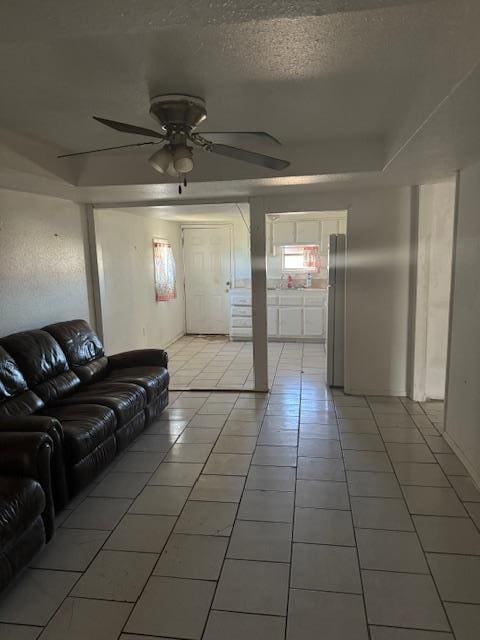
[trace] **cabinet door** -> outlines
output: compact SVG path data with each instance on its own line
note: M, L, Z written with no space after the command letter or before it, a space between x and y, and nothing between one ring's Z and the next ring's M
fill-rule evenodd
M273 240L275 245L279 246L284 245L295 244L295 222L286 221L284 222L273 222Z
M296 242L300 244L313 245L319 244L321 235L320 231L321 227L321 223L318 221L297 221L296 224Z
M279 315L279 336L302 337L303 322L302 320L303 314L303 309L300 307L296 307L286 308L280 307L278 311Z
M317 337L325 338L325 307L305 307L303 317L304 325L304 336Z
M338 233L338 220L325 220L320 224L322 225L321 238L321 252L327 252L329 247L329 235Z
M267 307L267 327L269 336L278 336L278 307Z

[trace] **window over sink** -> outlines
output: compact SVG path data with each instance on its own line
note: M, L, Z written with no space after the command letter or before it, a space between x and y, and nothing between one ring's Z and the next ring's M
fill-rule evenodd
M318 273L320 269L320 253L318 245L286 245L281 247L282 263L282 273Z

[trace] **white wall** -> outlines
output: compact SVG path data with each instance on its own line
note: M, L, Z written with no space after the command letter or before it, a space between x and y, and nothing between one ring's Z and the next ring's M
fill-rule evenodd
M100 287L105 347L109 354L125 350L150 347L163 348L185 333L184 277L181 244L181 225L177 222L169 222L143 216L139 213L132 213L124 211L100 209L95 211L95 223L100 264ZM155 302L152 241L155 236L171 241L176 263L177 277L177 299L166 302Z
M86 251L86 215L83 207L70 201L8 190L0 189L0 336L21 330L39 328L46 324L76 318L93 319L89 297L89 275L85 257Z
M406 395L407 372L410 260L411 204L411 188L390 188L375 190L332 192L293 196L286 195L265 198L267 213L348 209L347 243L348 247L348 264L346 302L345 355L345 389L348 393L380 395Z
M452 287L452 302L448 369L447 378L446 430L445 436L465 464L476 481L480 485L480 283L480 163L461 171L459 176L458 205L455 224L454 259Z
M423 185L419 188L417 261L415 303L416 313L414 339L414 359L412 393L413 399L422 401L428 398L443 399L445 394L446 369L453 242L453 227L455 192L455 181L451 180L440 183Z

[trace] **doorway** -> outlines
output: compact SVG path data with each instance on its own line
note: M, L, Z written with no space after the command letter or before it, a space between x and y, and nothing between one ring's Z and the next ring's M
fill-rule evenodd
M183 251L185 278L186 334L194 334L227 335L229 331L229 295L232 279L231 258L232 260L231 231L228 226L211 226L207 227L183 227Z

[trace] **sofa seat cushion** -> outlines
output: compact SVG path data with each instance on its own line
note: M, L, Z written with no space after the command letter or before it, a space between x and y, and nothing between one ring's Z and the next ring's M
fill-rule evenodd
M0 551L4 549L22 534L43 511L45 507L45 495L39 483L30 478L7 476L0 476Z
M109 408L114 411L117 422L117 427L122 426L131 420L135 415L144 410L146 403L146 393L143 388L133 384L112 382L100 382L84 387L81 391L70 396L59 403L62 406L78 404L98 404Z
M155 366L140 366L124 369L112 370L109 374L107 380L111 382L126 382L136 384L146 390L148 404L157 399L161 392L168 386L170 377L167 369Z
M59 406L46 409L44 413L61 421L64 434L64 446L69 463L74 464L82 460L115 433L116 427L116 420L114 410L105 406L94 404L77 404L73 405Z

